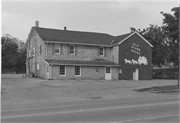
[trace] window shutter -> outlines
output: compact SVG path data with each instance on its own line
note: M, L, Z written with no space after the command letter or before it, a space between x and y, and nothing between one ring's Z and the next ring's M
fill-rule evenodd
M71 54L70 53L70 45L67 45L67 55Z
M56 53L54 52L55 46L56 45L52 44L52 54Z
M61 45L60 43L60 54L63 55L62 43Z
M74 46L75 50L75 55L77 55L77 45Z
M101 55L100 54L100 47L97 47L97 56Z
M104 47L104 57L106 57L106 49L108 48Z

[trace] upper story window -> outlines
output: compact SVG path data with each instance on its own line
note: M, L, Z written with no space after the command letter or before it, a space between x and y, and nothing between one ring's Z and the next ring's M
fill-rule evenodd
M100 47L99 50L99 54L100 56L104 56L104 48Z
M33 55L35 58L35 46L33 49Z
M70 55L75 55L75 46L72 46L72 44L69 48L70 53L69 51Z
M55 45L54 52L56 54L60 54L60 44L55 44L54 47Z

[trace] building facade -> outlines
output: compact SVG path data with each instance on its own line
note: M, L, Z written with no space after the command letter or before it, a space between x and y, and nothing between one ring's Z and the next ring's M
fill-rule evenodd
M71 31L66 29L62 30L43 28L39 27L39 22L36 22L36 26L31 28L27 43L28 44L27 51L26 74L32 76L48 79L96 79L117 80L122 79L133 80L137 80L152 79L152 75L151 60L152 62L151 49L152 45L139 34L135 31L133 31L124 35L116 36L112 36L108 34L102 33L87 32Z

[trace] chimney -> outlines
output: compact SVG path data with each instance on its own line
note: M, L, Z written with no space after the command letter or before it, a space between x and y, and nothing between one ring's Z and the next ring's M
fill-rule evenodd
M131 33L135 32L137 30L135 28L131 27L130 29Z
M64 27L65 32L66 31L66 27Z
M35 27L39 27L39 21L35 21Z

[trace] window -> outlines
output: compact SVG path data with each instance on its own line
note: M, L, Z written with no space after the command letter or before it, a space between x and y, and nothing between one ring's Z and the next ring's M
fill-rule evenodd
M42 45L40 45L39 48L39 53L41 56L42 50Z
M60 74L61 76L65 76L65 66L60 66Z
M70 49L70 55L74 55L75 53L75 46L70 46L69 49L70 47L69 51Z
M100 56L104 56L104 48L99 48L99 54Z
M111 73L110 67L106 67L106 73Z
M80 66L75 66L75 74L76 76L80 76L81 74L81 70Z
M33 55L35 58L35 46L33 49Z
M60 54L60 44L55 44L55 46L54 50L55 54Z

